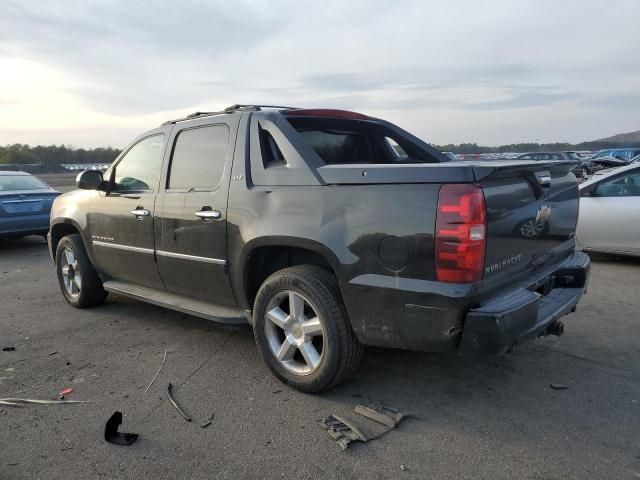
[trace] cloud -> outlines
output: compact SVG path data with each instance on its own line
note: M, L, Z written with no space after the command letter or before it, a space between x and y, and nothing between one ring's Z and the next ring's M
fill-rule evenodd
M187 112L253 102L346 108L398 118L408 129L439 142L459 142L480 133L479 141L505 143L549 128L561 140L581 140L597 127L594 115L610 117L607 129L633 130L639 127L630 105L637 105L636 89L640 78L640 62L638 58L640 3L634 0L570 0L559 2L550 0L425 2L420 0L398 2L354 0L350 1L299 2L294 0L180 1L62 0L48 3L4 0L0 17L0 58L17 58L41 65L43 71L54 71L66 81L53 87L33 81L7 88L0 77L3 98L20 98L22 113L33 109L42 119L56 116L43 102L29 106L22 101L30 96L27 89L46 88L58 109L62 99L86 119L98 118L103 131L112 122L134 126L174 111ZM16 110L0 101L0 133ZM34 138L38 132L26 123L19 130ZM615 25L615 35L603 29L603 25ZM96 129L95 142L108 135ZM90 137L85 129L81 141Z

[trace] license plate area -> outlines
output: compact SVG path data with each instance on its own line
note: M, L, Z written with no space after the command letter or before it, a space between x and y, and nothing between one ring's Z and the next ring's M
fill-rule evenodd
M32 200L21 200L5 201L0 203L1 208L8 214L24 214L40 212L42 208L43 200L41 199L34 199Z

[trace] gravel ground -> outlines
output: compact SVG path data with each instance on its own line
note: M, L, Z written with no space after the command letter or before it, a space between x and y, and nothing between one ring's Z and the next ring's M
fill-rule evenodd
M334 478L613 479L640 478L640 296L640 260L594 257L590 290L576 314L566 318L566 335L533 341L504 358L476 360L383 349L368 349L358 375L325 395L303 395L284 386L272 377L258 356L249 327L227 327L113 295L101 308L74 310L62 299L46 247L37 236L21 240L0 241L0 347L15 346L15 351L0 351L0 397L15 396L53 400L64 386L75 389L68 399L91 401L83 404L29 406L18 408L0 406L0 480L43 478L85 479L96 478ZM316 422L331 413L350 413L358 402L384 402L415 414L381 439L341 451ZM140 433L139 441L126 448L104 442L104 422L118 409L125 415L121 431ZM176 399L195 420L187 424L169 403L166 392L168 382L174 383ZM166 365L148 393L143 393L168 350ZM212 424L205 429L199 426L213 414ZM550 383L566 385L566 390L552 390Z

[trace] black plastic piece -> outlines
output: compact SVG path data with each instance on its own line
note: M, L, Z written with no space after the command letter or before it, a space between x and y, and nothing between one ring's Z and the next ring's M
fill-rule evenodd
M105 431L105 440L110 443L117 445L127 446L132 444L138 439L139 435L135 433L122 433L118 432L118 428L122 423L122 412L116 411L109 419L106 424Z

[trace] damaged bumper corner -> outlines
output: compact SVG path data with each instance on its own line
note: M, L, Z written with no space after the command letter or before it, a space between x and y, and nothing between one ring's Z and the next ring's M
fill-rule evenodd
M566 315L575 311L577 305L587 288L590 260L587 255L581 252L575 252L571 257L546 278L541 287L520 288L471 310L466 316L459 349L461 354L474 353L492 355L504 354L523 342L535 337L552 334L561 336L563 328L559 319Z

